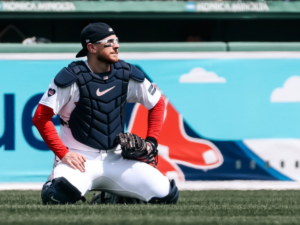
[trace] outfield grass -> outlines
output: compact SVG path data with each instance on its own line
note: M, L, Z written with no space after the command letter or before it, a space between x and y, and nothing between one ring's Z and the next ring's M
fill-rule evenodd
M85 224L89 225L96 224L121 224L123 225L144 224L226 224L230 225L237 224L300 224L300 191L265 191L181 191L179 201L177 205L89 205L86 203L81 203L74 205L45 206L41 204L40 195L40 191L0 191L0 224L34 224L38 225L45 224ZM86 198L91 200L91 193Z

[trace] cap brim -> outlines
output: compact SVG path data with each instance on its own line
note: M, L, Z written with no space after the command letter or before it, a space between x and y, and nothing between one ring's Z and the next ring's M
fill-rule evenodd
M82 49L82 50L77 53L76 58L87 56L88 50L85 48Z

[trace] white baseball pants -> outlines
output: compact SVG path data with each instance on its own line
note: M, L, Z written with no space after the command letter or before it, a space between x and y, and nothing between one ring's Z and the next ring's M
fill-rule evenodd
M145 163L133 160L124 160L121 155L121 150L111 151L107 151L91 152L68 149L72 152L76 152L86 157L85 170L87 171L83 173L78 170L75 170L58 160L55 165L51 176L52 179L62 177L64 177L84 195L91 190L98 190L105 191L122 196L136 198L147 201L154 197L162 198L168 195L169 193L170 184L168 178L163 175L160 171Z

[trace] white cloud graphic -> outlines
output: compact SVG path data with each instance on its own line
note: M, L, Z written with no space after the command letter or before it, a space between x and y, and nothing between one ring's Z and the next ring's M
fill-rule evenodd
M291 76L284 82L283 87L279 87L274 89L271 95L271 102L300 102L300 76Z
M216 73L207 71L205 69L198 67L197 68L193 68L188 74L182 74L179 80L180 83L225 83L226 81L226 79L222 77L219 77Z

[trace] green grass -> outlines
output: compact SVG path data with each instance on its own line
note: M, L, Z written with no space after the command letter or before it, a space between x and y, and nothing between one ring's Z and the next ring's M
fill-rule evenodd
M34 225L49 224L85 224L89 225L96 224L120 224L124 225L145 224L224 224L232 225L237 224L300 224L300 191L181 191L179 200L176 205L89 205L86 203L81 203L74 205L67 205L45 206L41 204L40 195L40 191L0 191L0 224L30 224ZM87 194L87 200L91 199L91 194Z

